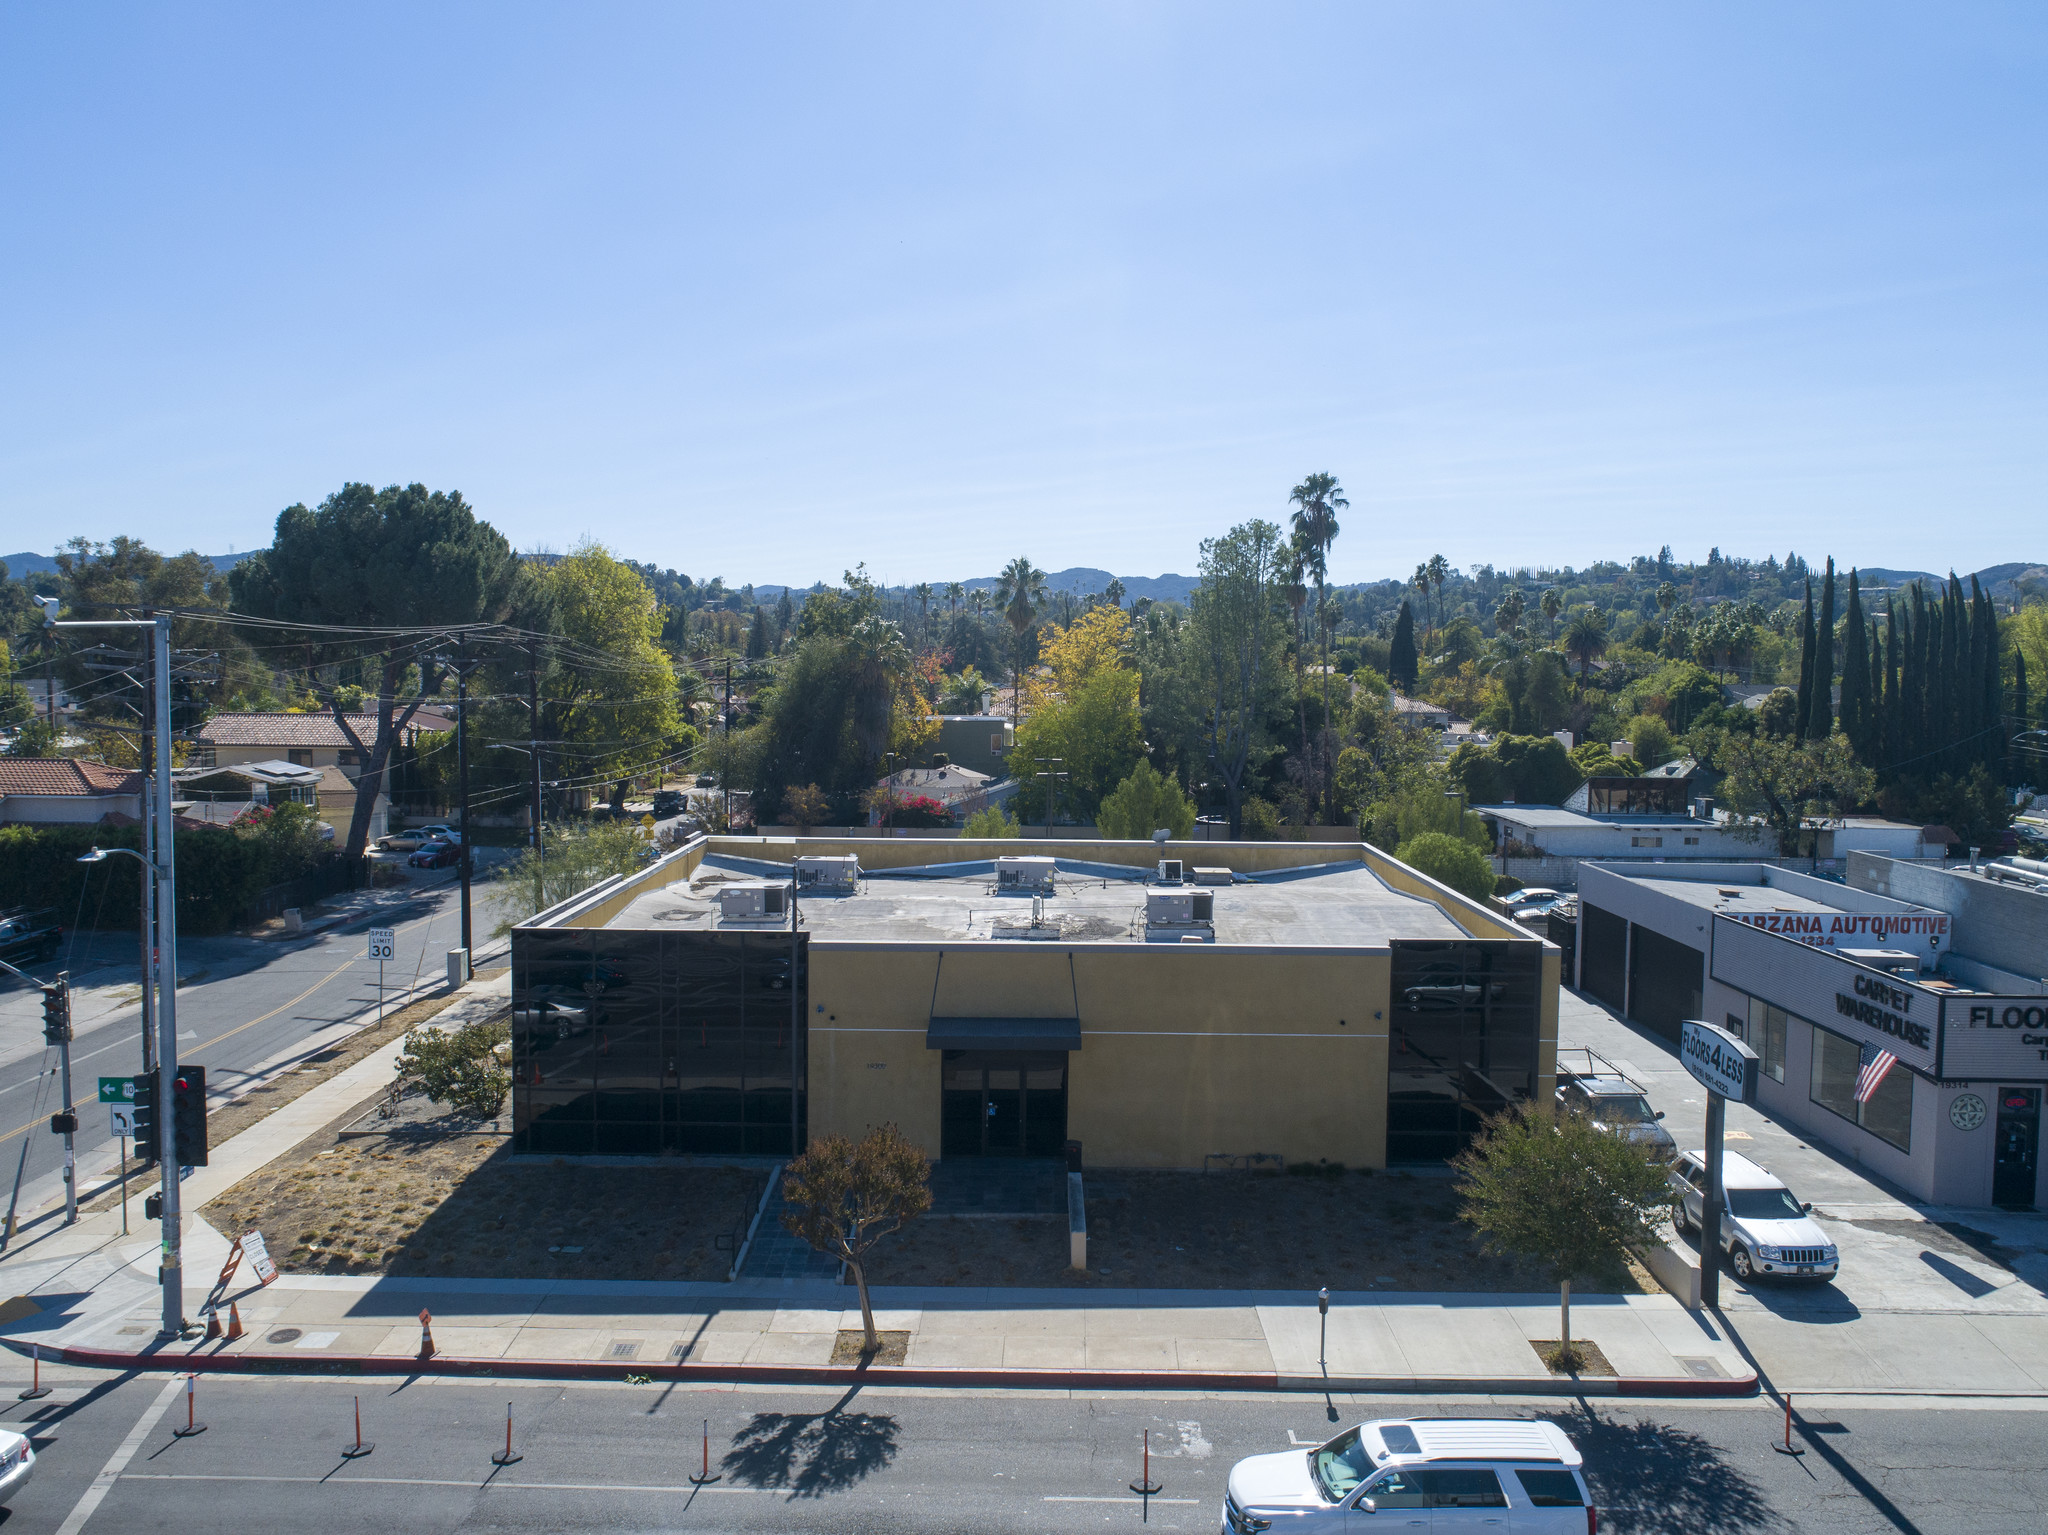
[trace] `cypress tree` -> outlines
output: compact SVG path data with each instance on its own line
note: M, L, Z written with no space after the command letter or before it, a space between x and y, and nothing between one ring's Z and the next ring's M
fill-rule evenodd
M2014 681L2012 698L2013 710L2012 730L2014 734L2029 730L2029 705L2027 672L2023 653L2016 646L2013 653ZM2009 750L2007 756L2008 782L2018 782L2028 777L2020 751L2016 747Z
M1810 711L1814 669L1814 616L1811 578L1806 581L1804 606L1800 627L1801 649L1801 670L1797 691L1792 735L1795 740L1805 735Z
M1928 679L1930 702L1934 707L1936 726L1931 747L1941 752L1940 762L1948 766L1954 765L1962 715L1960 707L1964 701L1957 684L1960 667L1960 625L1963 621L1961 588L1952 571L1948 589L1941 606L1939 649Z
M1978 596L1979 609L1975 632L1978 636L1980 719L1979 759L1995 770L2001 766L2005 758L1997 620L1995 608L1987 592Z
M1929 748L1928 720L1924 682L1928 652L1929 615L1922 587L1917 582L1913 585L1909 611L1909 624L1903 639L1902 698L1900 751L1894 762L1917 761Z
M1902 754L1900 743L1902 739L1901 721L1903 717L1899 674L1901 654L1899 628L1901 617L1894 592L1887 600L1887 622L1885 626L1884 681L1884 704L1879 721L1880 761L1887 766Z
M1414 621L1409 602L1404 599L1398 613L1391 642L1389 668L1393 680L1405 689L1413 690L1418 672L1418 660L1414 637Z
M1819 621L1814 636L1810 708L1805 733L1808 739L1825 740L1832 732L1834 725L1833 699L1835 624L1834 568L1831 555L1826 561Z
M1869 680L1866 629L1860 597L1858 572L1853 567L1849 577L1842 684L1842 725L1859 757L1867 761L1871 754L1867 730L1871 712L1867 694Z

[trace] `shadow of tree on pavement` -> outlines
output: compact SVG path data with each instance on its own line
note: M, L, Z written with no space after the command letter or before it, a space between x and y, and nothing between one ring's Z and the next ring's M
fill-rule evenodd
M1600 1529L1630 1535L1683 1531L1720 1535L1789 1529L1789 1525L1767 1502L1758 1484L1730 1462L1708 1439L1692 1431L1653 1421L1606 1416L1586 1409L1544 1414L1571 1438L1585 1459L1584 1473L1600 1513Z
M820 1414L757 1413L733 1438L732 1447L721 1458L720 1469L737 1483L756 1487L788 1489L792 1497L817 1497L849 1487L891 1463L897 1454L899 1427L894 1416L842 1411L858 1390L858 1386Z

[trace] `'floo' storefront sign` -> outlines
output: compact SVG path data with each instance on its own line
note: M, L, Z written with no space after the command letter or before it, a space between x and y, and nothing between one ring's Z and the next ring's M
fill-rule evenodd
M1705 1087L1733 1101L1748 1103L1754 1102L1759 1058L1754 1050L1725 1030L1701 1020L1684 1020L1681 1025L1680 1058L1688 1072Z

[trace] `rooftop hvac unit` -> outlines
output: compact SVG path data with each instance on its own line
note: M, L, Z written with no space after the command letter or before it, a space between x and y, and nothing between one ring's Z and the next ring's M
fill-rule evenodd
M1193 871L1193 883L1204 886L1231 886L1234 882L1233 870L1223 867L1197 866Z
M780 884L746 884L724 886L717 894L722 921L780 920L787 912L788 888Z
M1180 889L1155 889L1147 891L1146 918L1148 927L1186 927L1213 923L1213 893L1206 890Z
M860 871L857 854L840 856L804 855L794 859L794 871L798 889L804 892L831 893L852 893L857 887Z
M1026 856L1002 856L995 860L997 892L1034 893L1051 893L1054 889L1056 863L1052 857Z
M1178 885L1182 883L1184 875L1183 861L1178 859L1161 859L1158 863L1158 878L1161 884Z

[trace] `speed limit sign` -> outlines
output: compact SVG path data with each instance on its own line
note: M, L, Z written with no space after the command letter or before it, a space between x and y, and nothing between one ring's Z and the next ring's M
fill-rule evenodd
M395 958L395 930L388 928L373 928L368 931L368 947L367 958L374 961L389 961Z

